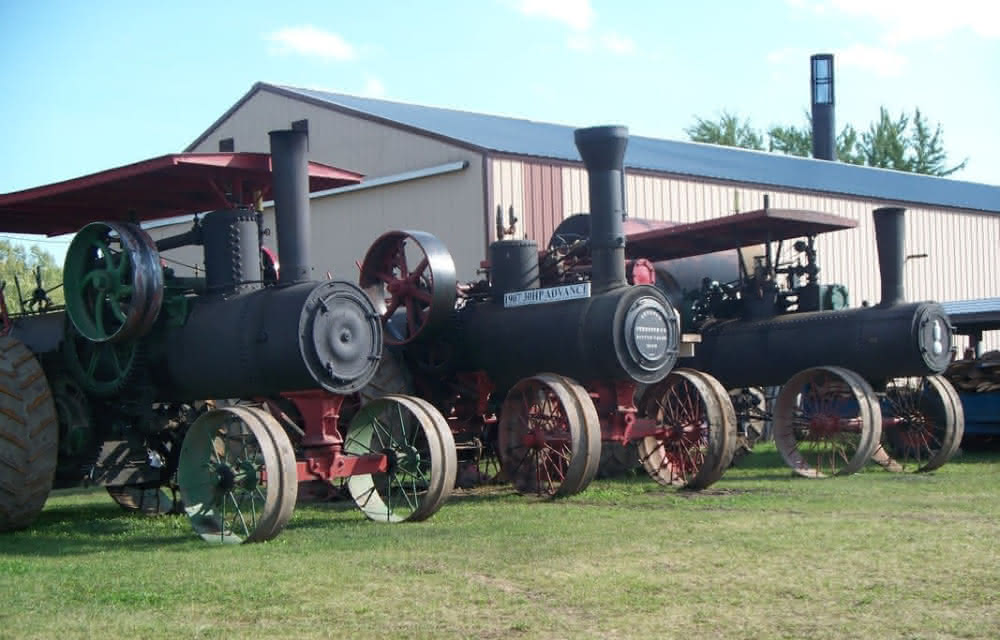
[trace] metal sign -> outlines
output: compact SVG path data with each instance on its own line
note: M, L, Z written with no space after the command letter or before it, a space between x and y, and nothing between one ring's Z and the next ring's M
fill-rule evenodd
M508 308L536 304L542 304L590 297L591 287L590 281L576 284L564 285L548 288L509 292L504 295L504 307Z

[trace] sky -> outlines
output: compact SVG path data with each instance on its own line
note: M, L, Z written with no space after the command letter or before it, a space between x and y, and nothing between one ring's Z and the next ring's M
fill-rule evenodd
M285 3L172 0L164 3L0 0L0 181L0 193L12 192L182 150L259 81L578 126L625 124L633 134L681 140L696 118L715 119L725 111L747 119L759 130L775 124L804 126L809 105L809 55L834 53L837 129L847 123L864 130L885 105L893 115L919 107L932 125L940 124L950 165L968 159L967 167L952 178L1000 185L1000 3L995 0L656 0L388 0L366 3L331 0ZM37 239L61 259L66 239Z

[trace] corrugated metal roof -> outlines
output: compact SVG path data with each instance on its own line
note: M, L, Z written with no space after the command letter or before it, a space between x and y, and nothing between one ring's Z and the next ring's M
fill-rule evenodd
M877 200L915 203L941 207L1000 212L1000 187L923 175L705 144L631 136L624 161L628 168L722 180L858 196ZM429 133L465 145L492 152L548 158L565 161L580 162L573 140L572 126L395 102L303 88L258 83L254 88L276 91ZM584 127L600 123L580 123Z
M952 322L960 332L965 329L996 329L1000 328L1000 297L943 302L941 303Z

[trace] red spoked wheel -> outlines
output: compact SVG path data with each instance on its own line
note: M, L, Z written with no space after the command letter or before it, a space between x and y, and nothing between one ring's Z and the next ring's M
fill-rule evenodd
M456 297L456 276L454 263L445 246L433 234L417 231L391 231L378 238L369 250L362 264L359 284L370 297L382 319L385 330L385 343L394 345L406 344L440 326L453 310Z
M872 456L881 436L882 422L878 399L869 384L855 372L838 367L827 366L808 369L796 374L782 388L776 399L773 417L773 430L776 446L787 464L797 473L805 477L820 478L836 475L849 475L861 469Z
M951 384L941 376L898 378L889 382L881 399L883 423L882 440L872 459L891 472L912 471L923 472L935 470L947 462L957 451L964 432L964 412L957 394Z
M720 395L725 391L707 374L685 369L676 369L662 382L647 388L640 403L640 412L645 417L654 419L657 424L657 434L644 437L638 443L639 459L647 473L660 484L695 489L705 488L720 478L731 461L735 437L735 414L726 394L725 403Z
M519 381L509 392L503 403L498 430L498 447L501 464L505 475L519 493L550 497L571 495L583 491L593 478L600 455L600 426L592 402L582 403L572 381L554 374L542 374Z

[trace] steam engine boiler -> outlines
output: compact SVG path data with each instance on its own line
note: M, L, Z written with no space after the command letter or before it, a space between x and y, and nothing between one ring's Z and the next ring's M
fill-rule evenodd
M554 257L529 240L499 239L489 246L488 279L456 286L452 258L436 238L421 232L390 232L376 241L363 261L360 285L371 293L385 320L387 340L396 344L404 368L395 378L412 378L416 393L428 398L450 418L459 446L479 452L495 448L505 475L522 492L564 496L584 489L597 471L602 439L612 442L639 442L644 466L660 483L705 487L720 476L732 448L727 445L729 420L718 394L726 395L711 377L689 371L670 376L679 354L680 332L678 316L662 291L649 284L630 284L626 279L623 163L628 131L623 127L597 127L575 131L575 142L586 167L592 208L591 268L559 280L547 278L542 266ZM690 414L678 419L676 405L689 400ZM639 385L650 390L636 407L635 398Z

